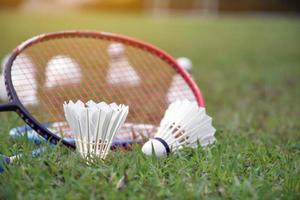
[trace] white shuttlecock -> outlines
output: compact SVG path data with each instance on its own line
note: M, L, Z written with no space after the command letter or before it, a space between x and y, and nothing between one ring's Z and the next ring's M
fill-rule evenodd
M13 66L11 71L12 81L19 98L23 105L34 105L38 104L37 89L37 84L35 78L35 68L33 63L30 58L30 57L25 54L20 54L13 62ZM6 55L4 59L2 61L2 73L0 77L0 99L4 101L7 101L8 99L4 81L4 70L5 66L8 61L10 55Z
M215 135L215 129L212 125L212 118L207 115L204 107L199 107L197 103L186 100L181 101L177 101L171 104L166 111L164 116L161 122L157 132L154 137L144 144L142 151L147 155L152 155L153 152L157 157L159 157L175 151L185 146L196 148L199 145L204 146L203 147L214 142L215 140L214 133Z
M107 50L109 57L109 64L107 74L107 82L112 85L125 86L135 86L139 85L141 81L139 76L137 72L135 70L130 64L128 59L125 54L124 46L122 44L118 43L114 43L110 45L109 46Z
M66 119L75 138L76 150L80 153L82 157L87 158L91 156L96 156L105 159L106 156L109 150L115 135L124 123L126 118L128 114L128 106L122 105L117 105L116 103L106 104L105 102L97 103L90 101L85 104L78 100L75 104L71 101L63 104Z
M6 63L7 63L9 56L10 55L6 55L2 60L1 66L2 74L0 76L0 100L4 101L8 101L8 98L5 86L4 72Z
M109 45L107 49L108 54L110 58L117 59L122 58L124 55L124 46L120 43L113 43Z
M15 89L22 104L28 106L32 106L36 105L40 102L39 101L37 93L36 69L34 64L30 57L25 54L20 54L22 55L17 56L13 63L11 74L12 80L13 85Z
M45 87L50 88L63 85L80 83L82 75L80 66L79 65L74 59L65 55L59 55L54 57L47 63L46 72L46 78Z
M172 81L166 96L166 102L169 103L169 104L178 100L182 100L186 99L191 101L195 100L195 96L191 89L186 83L186 82L181 75L177 74L175 74L172 79ZM192 68L192 64L190 60L188 58L184 57L181 57L177 59L177 63L184 69L190 73Z
M186 71L191 72L192 68L192 64L191 60L186 57L180 57L176 60L178 64L178 65L185 69Z

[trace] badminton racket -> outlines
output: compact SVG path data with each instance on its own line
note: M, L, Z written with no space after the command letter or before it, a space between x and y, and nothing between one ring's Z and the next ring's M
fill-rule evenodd
M60 142L71 149L75 149L74 143L64 139L70 137L68 127L65 122L64 113L62 106L65 101L71 100L75 101L79 100L84 101L93 100L97 102L103 101L129 105L130 109L126 124L126 130L122 128L118 134L122 136L128 130L138 136L140 132L146 131L149 136L154 133L149 131L148 126L158 126L168 104L179 99L187 99L198 102L199 106L205 106L200 90L187 72L179 66L171 56L154 46L132 38L111 33L88 31L66 31L39 35L24 42L13 51L6 64L4 72L5 85L9 99L8 103L0 105L0 111L14 111L24 120L26 124L47 141L53 144ZM55 132L43 124L53 123L62 122ZM134 131L138 125L139 132Z

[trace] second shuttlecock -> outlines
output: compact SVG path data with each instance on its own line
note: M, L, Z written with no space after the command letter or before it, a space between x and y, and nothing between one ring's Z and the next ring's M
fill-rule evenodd
M118 131L124 123L126 118L128 114L128 106L122 105L118 105L115 103L108 104L104 102L97 103L90 101L85 104L80 101L75 102L70 101L64 103L63 108L64 106L65 116L71 130L74 134L76 149L84 158L88 158L92 156L96 156L104 159L108 153L114 137Z
M212 118L206 114L205 108L199 107L197 103L186 100L181 101L177 101L171 104L166 111L164 116L161 122L158 130L154 137L144 144L142 150L146 155L150 155L154 154L158 157L165 155L169 153L177 150L185 146L193 147L197 147L198 145L205 146L214 142L215 140L214 133L215 135L215 129L212 125Z

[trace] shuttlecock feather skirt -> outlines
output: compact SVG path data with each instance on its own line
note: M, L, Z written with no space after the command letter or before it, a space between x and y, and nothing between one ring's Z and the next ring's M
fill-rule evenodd
M114 103L110 104L103 102L97 104L91 100L85 104L78 100L75 104L71 101L64 104L65 116L71 130L74 134L75 139L76 149L83 157L97 156L104 159L108 153L114 137L118 131L124 123L126 118L128 114L128 106L122 105L118 105Z

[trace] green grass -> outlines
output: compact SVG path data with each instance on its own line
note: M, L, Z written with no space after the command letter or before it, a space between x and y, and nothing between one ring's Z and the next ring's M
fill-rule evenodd
M8 138L8 130L21 122L15 114L0 113L0 152L10 155L19 152L25 152L25 156L9 167L8 171L0 175L0 199L122 199L199 199L203 198L216 199L300 199L300 46L300 25L299 18L255 16L228 16L217 18L198 18L174 16L168 19L156 19L136 14L112 14L106 13L58 14L40 15L0 11L0 56L4 55L23 40L39 33L69 29L89 29L121 33L147 41L160 47L176 57L184 55L192 59L194 65L193 74L205 97L208 112L214 119L214 125L218 130L216 134L217 143L206 150L200 148L195 150L186 149L178 154L161 159L146 157L141 153L139 146L135 146L131 152L112 152L105 162L99 160L94 164L89 166L74 153L61 146L50 150L37 159L26 155L35 147L24 140L12 141ZM123 175L126 170L128 174L128 180L122 192L116 189L117 182Z

